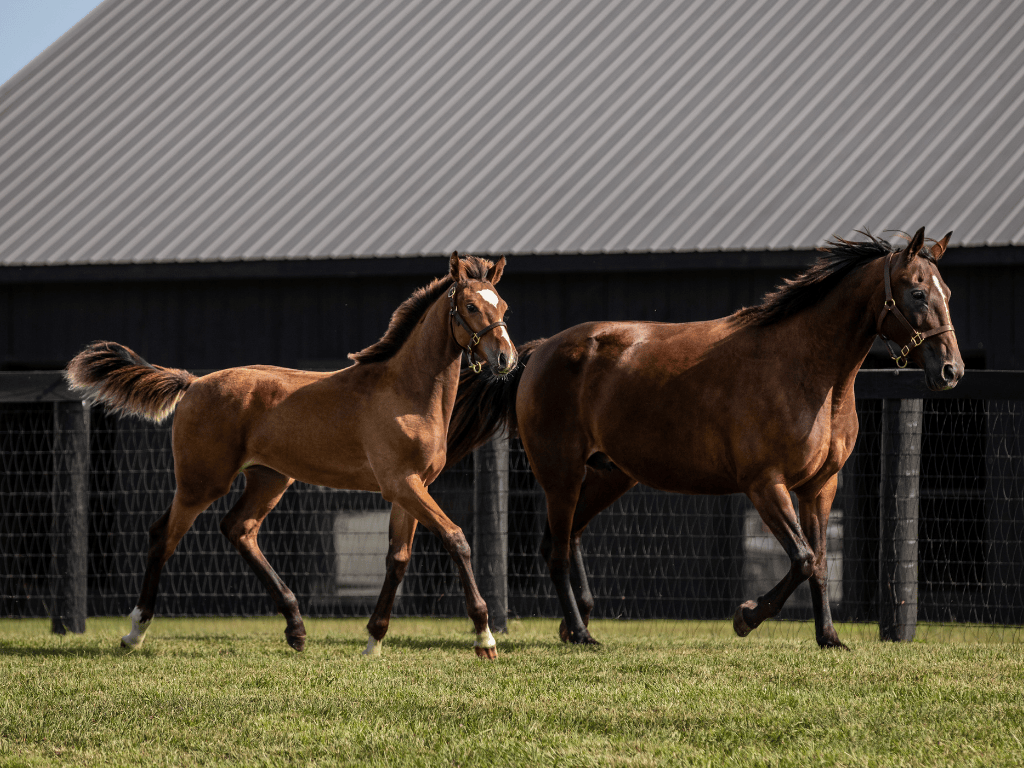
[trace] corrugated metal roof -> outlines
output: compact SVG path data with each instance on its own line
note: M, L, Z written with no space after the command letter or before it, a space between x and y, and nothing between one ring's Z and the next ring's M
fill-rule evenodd
M1016 0L752 0L748 2L625 0L108 0L0 89L0 263L7 265L157 262L439 254L455 248L479 253L703 251L808 248L856 228L954 230L954 245L1024 243L1024 4Z

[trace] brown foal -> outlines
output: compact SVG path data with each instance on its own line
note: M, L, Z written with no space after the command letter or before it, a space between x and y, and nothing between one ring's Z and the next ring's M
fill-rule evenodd
M153 617L161 569L196 519L211 503L227 493L239 472L246 477L244 492L221 522L220 528L253 569L286 619L286 640L296 651L304 649L306 634L296 598L261 553L256 538L262 522L295 480L336 488L380 492L392 505L387 580L400 580L409 559L413 534L419 522L438 535L458 568L477 638L474 649L480 658L496 658L496 647L488 626L488 610L475 582L466 538L426 490L445 466L447 431L456 396L462 352L482 357L495 375L506 376L517 366L517 354L502 319L507 306L495 291L505 264L453 253L448 275L417 291L395 311L386 334L376 344L350 356L356 364L331 374L264 366L237 367L197 377L185 371L151 365L126 347L112 342L94 342L70 362L66 373L68 384L90 403L101 403L114 412L160 421L175 413L171 436L177 489L170 507L150 528L150 549L140 596L131 616L133 630L121 640L125 647L138 648ZM386 590L369 623L369 651L376 652L387 630L394 595Z
M733 628L742 637L777 612L800 582L810 579L817 642L822 646L844 647L834 629L827 597L826 529L839 471L852 451L858 432L853 382L877 335L896 347L892 357L903 367L909 359L923 368L930 389L955 387L964 369L949 314L950 293L937 268L951 235L926 247L923 227L900 249L870 235L867 242L832 240L812 267L765 297L762 304L721 319L694 323L591 322L520 347L520 368L505 382L465 372L449 434L449 461L455 461L504 425L520 435L533 472L546 496L548 527L543 548L564 615L561 638L574 643L594 643L587 628L593 603L579 546L580 537L594 516L639 482L662 490L698 494L746 493L791 560L789 574L765 595L738 607Z

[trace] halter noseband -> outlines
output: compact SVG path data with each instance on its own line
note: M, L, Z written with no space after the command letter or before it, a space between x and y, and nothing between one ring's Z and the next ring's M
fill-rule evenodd
M897 307L892 296L890 273L891 269L891 263L894 253L890 252L886 259L884 270L884 283L886 298L877 321L876 332L886 345L891 357L896 363L899 368L905 368L908 363L908 356L911 351L922 343L926 338L946 332L952 332L955 328L950 324L945 324L922 333L916 330ZM882 325L886 316L890 311L911 334L910 341L900 349L898 355L894 350L897 345L882 332Z
M482 371L485 361L481 360L474 361L475 353L475 348L486 334L497 327L508 327L504 321L499 321L492 323L479 331L474 331L469 325L458 310L455 297L458 284L454 284L447 294L450 302L450 316L452 320L463 328L470 336L469 342L464 346L459 343L455 335L454 327L450 327L453 340L468 354L469 366L473 372L478 374Z

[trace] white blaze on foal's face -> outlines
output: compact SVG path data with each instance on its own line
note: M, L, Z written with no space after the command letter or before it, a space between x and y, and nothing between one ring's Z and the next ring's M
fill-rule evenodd
M497 294L490 289L484 289L477 292L477 295L484 301L496 308L498 306L499 300Z

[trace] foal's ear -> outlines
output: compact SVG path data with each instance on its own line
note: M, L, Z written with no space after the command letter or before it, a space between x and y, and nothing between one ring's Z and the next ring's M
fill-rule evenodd
M911 239L906 248L905 251L908 261L916 257L924 244L924 227L921 227Z
M942 257L947 247L952 234L952 232L949 232L940 240L936 244L932 246L930 250L932 258L937 261Z
M457 283L462 283L466 281L465 271L463 263L457 251L453 251L450 258L450 277Z
M496 285L501 278L506 263L506 259L503 255L491 268L487 273L486 280L492 285Z

